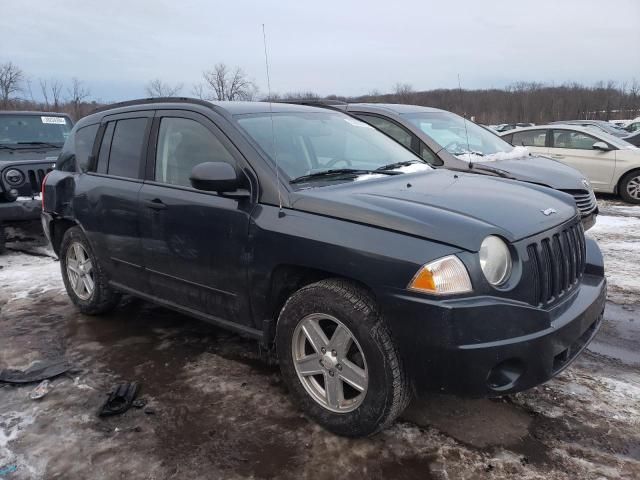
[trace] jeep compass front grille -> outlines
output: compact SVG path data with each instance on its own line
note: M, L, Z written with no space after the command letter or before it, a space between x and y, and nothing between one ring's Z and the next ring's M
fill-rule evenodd
M586 247L582 224L579 222L528 245L527 249L532 267L535 289L535 303L542 305L550 304L571 290L577 283L584 272L586 256Z

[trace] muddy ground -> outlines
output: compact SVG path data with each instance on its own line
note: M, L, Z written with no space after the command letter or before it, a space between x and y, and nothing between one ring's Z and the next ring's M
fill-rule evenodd
M490 400L466 400L440 395L414 402L397 424L373 438L354 440L335 437L305 419L293 405L279 377L278 368L258 351L257 344L187 317L129 298L109 317L91 317L78 314L63 291L58 264L37 235L12 230L11 251L0 258L0 368L26 368L35 360L64 357L73 363L73 370L53 381L53 390L40 401L28 399L33 386L13 387L0 384L0 479L88 479L335 478L350 475L356 478L431 479L519 478L562 479L640 478L640 207L628 207L610 198L601 199L601 216L591 234L599 240L605 253L610 290L603 328L587 351L568 369L546 384L523 393ZM109 419L100 419L95 415L111 386L119 381L140 381L146 406Z

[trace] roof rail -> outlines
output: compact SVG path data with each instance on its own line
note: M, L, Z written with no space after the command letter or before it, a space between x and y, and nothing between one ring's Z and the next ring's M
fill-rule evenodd
M337 100L321 99L284 99L279 101L279 103L297 104L301 105L314 106L324 106L329 107L333 106L348 105L348 102L341 101Z
M198 99L186 97L153 97L151 98L147 98L131 100L109 104L99 107L89 113L91 114L98 113L107 110L124 107L144 104L167 103L186 103L197 104L211 108L212 108L212 103Z

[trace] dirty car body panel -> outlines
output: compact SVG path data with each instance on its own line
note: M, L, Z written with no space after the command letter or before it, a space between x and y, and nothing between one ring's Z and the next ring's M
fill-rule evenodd
M272 346L278 316L288 296L302 286L324 278L342 278L366 288L376 300L417 391L447 391L476 397L519 391L545 381L567 366L597 332L604 307L605 282L601 255L595 242L587 240L572 196L537 185L524 186L517 181L443 170L375 176L359 182L356 174L340 179L290 183L291 178L265 153L265 148L241 126L242 115L327 114L326 110L298 105L164 100L129 103L82 119L74 130L99 125L86 171L54 171L46 180L42 222L57 254L65 227L80 226L108 271L111 283L116 288L234 330ZM244 188L231 194L207 192L159 181L155 165L165 118L188 118L210 131L231 156ZM148 117L139 169L127 180L99 172L101 143L114 114L121 119ZM474 289L470 292L447 296L428 295L407 289L410 280L423 265L453 254L464 264ZM492 234L505 240L513 259L513 271L507 283L493 288L484 276L477 256L484 238ZM127 194L114 195L123 181L129 184ZM103 225L107 210L114 216L108 222L119 225Z

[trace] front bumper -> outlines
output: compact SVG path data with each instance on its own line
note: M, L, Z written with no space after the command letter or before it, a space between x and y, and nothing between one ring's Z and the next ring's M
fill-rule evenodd
M599 209L596 207L592 212L586 215L581 217L581 221L583 226L584 231L586 231L595 225L598 213L599 213Z
M606 300L606 282L604 278L600 252L595 242L589 241L591 253L588 259L597 264L588 264L579 284L566 298L546 309L522 302L493 297L470 297L440 301L404 291L388 292L381 300L385 317L388 321L405 366L418 394L429 392L451 393L471 397L494 396L524 390L547 381L569 365L594 337L600 326Z
M0 225L14 222L31 221L39 219L41 211L41 199L29 199L25 200L19 199L13 202L4 202L0 203Z

